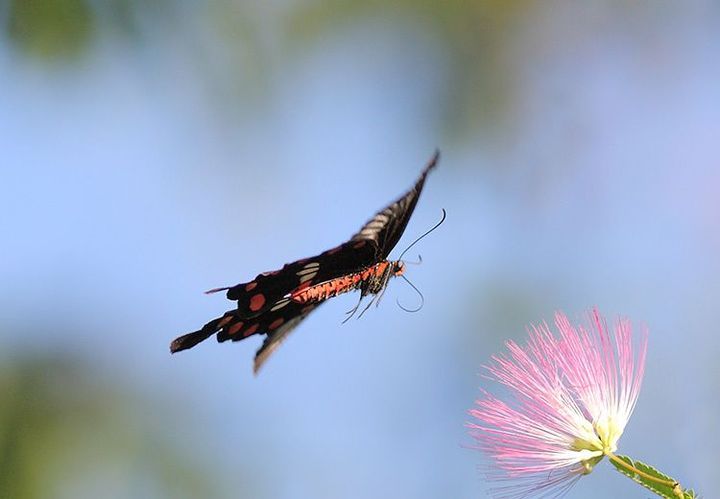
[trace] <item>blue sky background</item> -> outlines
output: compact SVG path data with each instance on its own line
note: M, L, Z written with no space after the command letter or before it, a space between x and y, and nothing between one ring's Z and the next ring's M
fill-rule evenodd
M70 20L84 11L89 28L57 28L18 23L18 2L0 9L5 32L0 42L0 360L7 370L40 357L39 379L52 378L50 393L62 399L78 390L77 378L97 388L100 411L59 440L31 447L24 458L48 463L42 479L48 497L192 497L197 489L168 486L193 474L208 497L297 498L481 498L489 488L476 468L486 462L465 432L466 413L482 384L479 367L510 338L523 341L527 323L549 320L558 308L577 320L594 304L610 319L621 314L650 329L647 373L639 403L619 451L649 462L709 496L720 484L716 473L720 382L717 305L720 294L720 91L720 11L714 3L580 5L570 2L510 7L488 2L431 6L297 2L272 2L259 7L227 3L114 2L117 9L74 1ZM413 302L417 297L403 281L392 282L381 307L341 326L355 295L331 300L301 325L254 379L251 367L259 336L237 344L206 343L179 355L168 354L168 342L232 307L221 295L203 296L204 289L242 282L294 259L316 254L350 237L373 213L407 189L437 146L443 152L396 254L448 211L447 223L416 246L424 264L409 267L408 277L425 293L425 307L417 314L404 313L393 301ZM647 496L605 464L579 483L568 497ZM47 368L55 358L78 372L67 385ZM82 406L67 405L68 421L84 421ZM165 476L152 467L166 459Z

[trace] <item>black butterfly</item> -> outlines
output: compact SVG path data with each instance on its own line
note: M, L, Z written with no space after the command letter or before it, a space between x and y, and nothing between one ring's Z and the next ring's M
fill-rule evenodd
M386 258L401 237L414 210L428 174L437 164L440 153L436 151L413 186L408 192L376 214L349 241L316 256L287 264L280 270L260 274L254 280L231 287L217 288L207 292L227 291L227 299L237 301L237 308L207 323L202 329L176 338L169 347L172 353L190 348L216 333L218 341L240 341L254 334L268 334L255 356L254 369L255 374L289 333L309 314L328 298L357 289L361 290L361 298L373 294L370 304L381 296L391 277L402 275L405 267L402 261L390 261ZM356 312L360 302L350 313Z

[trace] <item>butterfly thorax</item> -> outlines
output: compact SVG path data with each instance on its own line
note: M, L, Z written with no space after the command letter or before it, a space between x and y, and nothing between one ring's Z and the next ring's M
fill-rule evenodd
M404 262L383 260L365 269L316 284L304 283L288 295L292 301L299 303L315 303L354 290L361 290L362 296L378 294L384 290L388 283L390 278L402 275L405 269Z

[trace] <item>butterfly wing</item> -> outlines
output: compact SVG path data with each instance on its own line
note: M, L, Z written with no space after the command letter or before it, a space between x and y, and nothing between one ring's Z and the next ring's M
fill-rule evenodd
M392 203L377 213L352 237L351 241L361 241L366 240L372 242L378 250L374 261L385 260L401 237L407 225L414 210L422 190L428 173L436 166L439 159L439 151L436 151L421 173L413 187L407 192Z
M428 174L436 165L439 158L437 150L423 170L413 187L401 197L380 211L361 228L349 241L318 255L287 264L282 269L259 274L254 280L230 287L211 290L209 292L227 291L227 299L238 302L237 313L244 317L254 317L265 312L286 295L300 287L323 282L358 271L385 259L403 234L416 205Z

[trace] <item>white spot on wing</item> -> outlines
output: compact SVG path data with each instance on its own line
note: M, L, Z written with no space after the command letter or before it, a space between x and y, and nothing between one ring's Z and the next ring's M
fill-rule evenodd
M286 306L290 301L289 299L284 299L282 300L277 302L270 310L272 311L276 311Z
M310 274L315 274L318 272L320 264L316 262L311 262L303 267L303 269L297 272L296 275L301 276L307 275Z
M300 278L300 283L303 283L312 279L316 276L318 272L316 271L311 272L313 273L308 273L304 275L301 276L298 274Z

